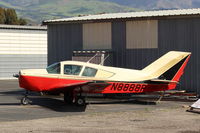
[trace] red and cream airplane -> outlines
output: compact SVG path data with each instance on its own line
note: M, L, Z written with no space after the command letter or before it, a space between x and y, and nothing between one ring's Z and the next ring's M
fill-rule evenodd
M21 70L19 73L19 83L20 87L25 89L29 91L41 92L60 93L64 93L64 101L67 103L75 103L78 105L85 105L85 98L81 93L104 93L102 94L111 93L138 93L136 94L158 91L162 91L174 89L178 83L182 75L190 57L191 53L188 52L171 51L164 55L148 66L141 70L137 70L105 66L94 64L88 62L70 61L63 61L49 66L45 69L35 69ZM26 96L21 100L22 104L28 104L27 96Z

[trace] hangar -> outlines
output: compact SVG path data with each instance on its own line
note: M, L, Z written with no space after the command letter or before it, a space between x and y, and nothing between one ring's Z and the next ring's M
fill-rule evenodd
M48 65L62 60L72 60L77 56L83 58L90 55L90 53L95 53L95 51L99 51L110 54L109 65L119 67L138 69L142 69L159 57L169 51L175 50L182 51L189 51L193 53L186 69L185 75L182 78L178 89L184 89L190 92L195 92L200 94L200 71L199 67L200 63L199 59L200 55L200 9L185 9L181 10L171 10L149 11L140 12L114 13L93 15L51 20L47 20L42 23L48 25ZM133 74L128 76L134 76Z
M43 26L44 27L38 26L28 26L8 25L0 25L0 79L8 79L13 78L13 74L15 74L19 72L19 70L23 69L38 68L45 68L47 65L47 28Z

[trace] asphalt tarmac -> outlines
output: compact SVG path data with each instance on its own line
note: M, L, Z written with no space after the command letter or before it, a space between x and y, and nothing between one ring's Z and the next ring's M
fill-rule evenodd
M42 97L38 95L33 93L30 99L32 101L30 105L26 105L26 106L20 104L20 101L24 94L24 90L20 88L19 88L17 80L0 80L0 122L12 121L16 121L29 120L45 118L62 117L72 115L81 115L93 113L97 112L101 112L105 113L106 112L116 112L131 111L135 110L138 111L147 109L166 108L174 108L179 107L184 104L189 105L191 104L187 102L186 103L180 102L162 102L158 104L156 104L152 102L140 102L125 100L109 100L105 99L97 100L94 99L87 101L87 106L85 107L78 107L74 105L66 105L63 100L62 98L54 98Z

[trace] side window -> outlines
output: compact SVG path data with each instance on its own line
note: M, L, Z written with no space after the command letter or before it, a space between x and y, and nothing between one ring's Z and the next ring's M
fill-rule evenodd
M83 66L73 65L64 65L64 74L69 75L79 75L81 71L82 67Z
M97 72L97 69L92 68L88 67L85 67L84 71L83 72L82 76L92 77L96 77L95 76Z

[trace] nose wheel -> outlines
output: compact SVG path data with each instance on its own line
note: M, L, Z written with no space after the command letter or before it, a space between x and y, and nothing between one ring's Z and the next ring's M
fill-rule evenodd
M29 101L28 97L23 97L21 100L21 104L24 105L28 105L30 103L30 99Z
M31 102L30 101L28 97L29 91L27 91L26 90L25 95L21 100L21 104L23 105L27 105Z

